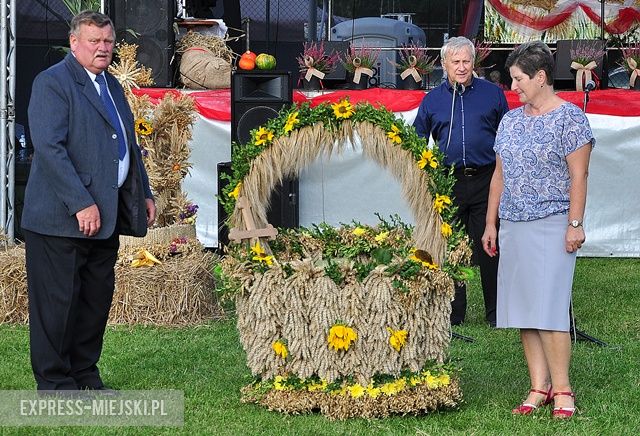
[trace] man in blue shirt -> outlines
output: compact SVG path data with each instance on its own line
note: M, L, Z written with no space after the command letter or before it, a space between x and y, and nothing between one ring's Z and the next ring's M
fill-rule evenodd
M441 61L448 79L424 97L414 123L417 133L427 139L432 136L445 156L445 165L455 167L454 203L458 208L457 217L465 227L473 242L474 260L480 268L485 307L485 319L491 326L495 326L496 292L498 256L490 257L483 251L481 239L484 230L490 181L495 167L495 154L493 147L498 126L508 107L503 91L493 83L473 77L473 69L475 58L475 47L471 41L463 37L453 37L441 48ZM459 325L464 321L466 310L466 286L461 283L456 285L451 317L451 325Z

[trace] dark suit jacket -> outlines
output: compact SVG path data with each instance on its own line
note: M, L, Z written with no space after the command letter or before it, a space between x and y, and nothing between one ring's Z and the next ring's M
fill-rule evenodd
M113 76L106 73L108 86L125 128L129 146L130 168L125 183L118 189L118 145L114 129L96 89L85 70L70 53L64 60L42 72L35 79L28 111L30 132L34 148L34 155L26 190L21 224L24 229L46 235L84 238L75 216L77 212L95 203L100 210L101 230L91 238L104 239L113 234L117 223L120 234L145 236L147 227L145 198L152 198L140 151L136 143L133 117L121 86Z

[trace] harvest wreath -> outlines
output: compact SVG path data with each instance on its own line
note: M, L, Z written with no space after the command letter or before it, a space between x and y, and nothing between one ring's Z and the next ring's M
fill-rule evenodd
M291 106L252 132L249 143L235 146L229 183L220 199L230 216L230 227L246 242L230 245L219 270L218 288L235 295L241 344L247 353L247 363L257 382L243 389L243 399L286 413L299 413L318 409L332 419L383 416L393 413L419 413L457 405L462 395L454 373L439 366L445 361L450 338L449 316L454 280L465 280L470 254L468 239L454 220L455 210L450 199L453 183L452 171L442 167L442 155L391 112L364 102L354 106L347 99L331 104ZM265 215L272 188L284 178L294 176L321 155L341 151L346 144L361 141L363 154L389 170L402 184L403 194L413 212L417 224L414 228L393 217L372 227L355 222L336 229L323 223L309 228L282 230L270 243L258 236L272 235Z

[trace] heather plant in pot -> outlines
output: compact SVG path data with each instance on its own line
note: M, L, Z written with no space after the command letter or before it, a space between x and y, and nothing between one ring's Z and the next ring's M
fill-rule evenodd
M621 48L622 53L622 57L620 64L629 74L629 85L630 89L640 90L640 43L636 42Z
M582 91L585 85L593 79L598 83L599 80L593 71L602 60L604 53L603 49L594 44L587 42L578 42L571 45L570 52L570 56L571 62L570 67L576 74L576 91Z
M378 59L379 50L368 47L366 45L354 46L352 45L348 51L343 57L342 62L346 70L352 78L351 81L351 87L354 89L367 89L369 80L374 74L373 68L374 68Z
M402 48L399 52L399 59L396 68L399 72L401 81L401 87L404 89L419 89L422 84L423 77L431 73L435 67L436 58L428 55L426 49L414 45L410 45Z
M338 62L340 57L338 52L334 51L328 53L322 40L318 42L308 42L304 44L302 54L296 58L298 63L300 74L299 84L301 80L305 89L321 89L323 86L322 81L326 75L334 71Z

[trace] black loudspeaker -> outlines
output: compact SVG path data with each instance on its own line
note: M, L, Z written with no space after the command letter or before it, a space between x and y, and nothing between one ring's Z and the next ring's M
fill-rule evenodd
M584 46L590 46L604 54L605 41L599 40L557 40L555 56L555 66L554 77L556 89L571 89L575 90L575 75L570 67L571 63L571 50ZM602 74L603 70L604 56L601 56L597 61L597 66L593 71L599 79L604 78Z
M276 117L282 108L292 103L292 82L291 73L287 71L236 71L232 73L231 88L231 126L232 156L237 148L251 140L251 130L258 128L269 120ZM280 185L276 186L270 200L270 208L268 212L269 223L276 227L293 228L299 226L298 192L298 179L285 179ZM219 239L223 244L228 242L222 239L228 230L223 226L219 226ZM217 169L223 173L226 169L224 164ZM220 223L224 222L227 218L220 216ZM219 186L227 181L218 180Z
M240 144L248 142L251 138L250 130L260 126L270 119L275 118L283 107L292 103L292 95L291 76L288 71L236 71L232 73L231 96L232 103L231 112L231 138L232 142Z
M114 23L116 34L116 40L138 45L138 61L143 65L152 69L155 87L173 87L173 73L172 60L174 52L175 36L173 25L174 21L176 2L171 0L108 0L106 12Z

